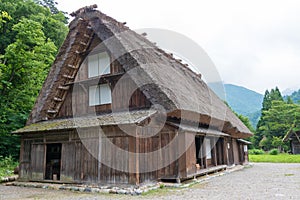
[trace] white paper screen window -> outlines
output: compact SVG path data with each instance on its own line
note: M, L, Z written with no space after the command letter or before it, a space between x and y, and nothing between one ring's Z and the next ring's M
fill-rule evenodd
M100 93L99 93L100 91L98 86L90 86L89 89L89 104L90 106L99 105L100 103Z
M95 86L90 86L89 89L89 105L92 106L99 105L108 104L112 102L111 96L111 92L110 88L108 84L101 84L103 85Z
M93 77L105 74L109 74L110 72L110 59L109 55L105 52L104 52L88 56L88 78Z
M111 90L108 84L104 84L100 85L100 104L108 104L112 102L111 95Z
M206 157L207 159L211 159L211 152L212 148L211 150L211 144L210 139L205 139L206 149Z

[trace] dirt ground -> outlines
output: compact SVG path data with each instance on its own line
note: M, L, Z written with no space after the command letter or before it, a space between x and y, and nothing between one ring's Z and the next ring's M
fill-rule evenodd
M191 199L253 199L300 199L300 164L286 164L256 163L251 167L247 167L242 170L216 177L184 189L165 189L150 193L146 195L137 196L102 194L94 194L65 191L60 191L45 189L30 188L0 185L0 200L18 199L62 199L73 200L120 199L170 199L174 200Z

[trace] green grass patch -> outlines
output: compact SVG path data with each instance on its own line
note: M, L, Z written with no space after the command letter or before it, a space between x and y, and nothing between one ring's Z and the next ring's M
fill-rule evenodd
M261 155L249 155L249 161L252 162L261 162L278 163L300 163L300 155L282 154L274 155L265 154Z
M0 157L0 179L5 177L12 176L14 171L14 169L17 165L18 167L18 162L14 161L12 158L13 157L5 157L7 158Z
M286 176L294 176L294 174L283 174Z

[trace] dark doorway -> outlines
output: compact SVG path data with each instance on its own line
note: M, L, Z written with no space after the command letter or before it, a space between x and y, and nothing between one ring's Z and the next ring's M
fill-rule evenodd
M224 155L223 150L224 152L223 148L224 150L224 140L223 138L219 138L216 144L216 148L217 160L217 165L221 165L225 164L224 159Z
M205 160L206 158L203 147L204 138L201 136L196 136L195 138L196 154L196 164L199 164L201 168L201 169L206 168L206 164Z
M58 143L56 144L47 144L46 161L46 168L45 179L50 180L60 180L60 176L61 158L61 154L62 144Z

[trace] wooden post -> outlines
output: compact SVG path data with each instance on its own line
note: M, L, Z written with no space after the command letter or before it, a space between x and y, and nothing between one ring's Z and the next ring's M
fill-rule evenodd
M213 148L212 149L212 153L214 165L217 166L217 155L216 150L217 146L216 139L213 137L211 141L211 145ZM215 145L213 146L212 145L213 143Z
M223 151L224 164L227 163L225 164L229 165L228 152L227 143L228 145L228 139L226 138L224 138L223 147L224 153Z
M139 135L138 128L136 128L136 152L135 150L136 158L136 164L135 162L136 166L135 164L136 170L136 185L139 185L140 181L139 183L139 177L140 179L139 174Z
M136 140L135 142L136 138L135 137L129 136L129 164L128 162L129 166L128 165L129 169L129 183L134 184L136 184L136 177L134 172L136 171L135 169L136 165L136 163L135 165L136 160L135 156L134 156L136 152L135 145L136 147Z
M204 136L203 141L203 153L204 167L207 168L208 168L207 158L206 154L207 156L206 147L206 139Z
M101 182L101 169L102 161L101 163L102 155L102 137L103 133L101 129L100 130L100 134L98 136L98 146L99 144L98 149L99 147L98 152L98 182Z

